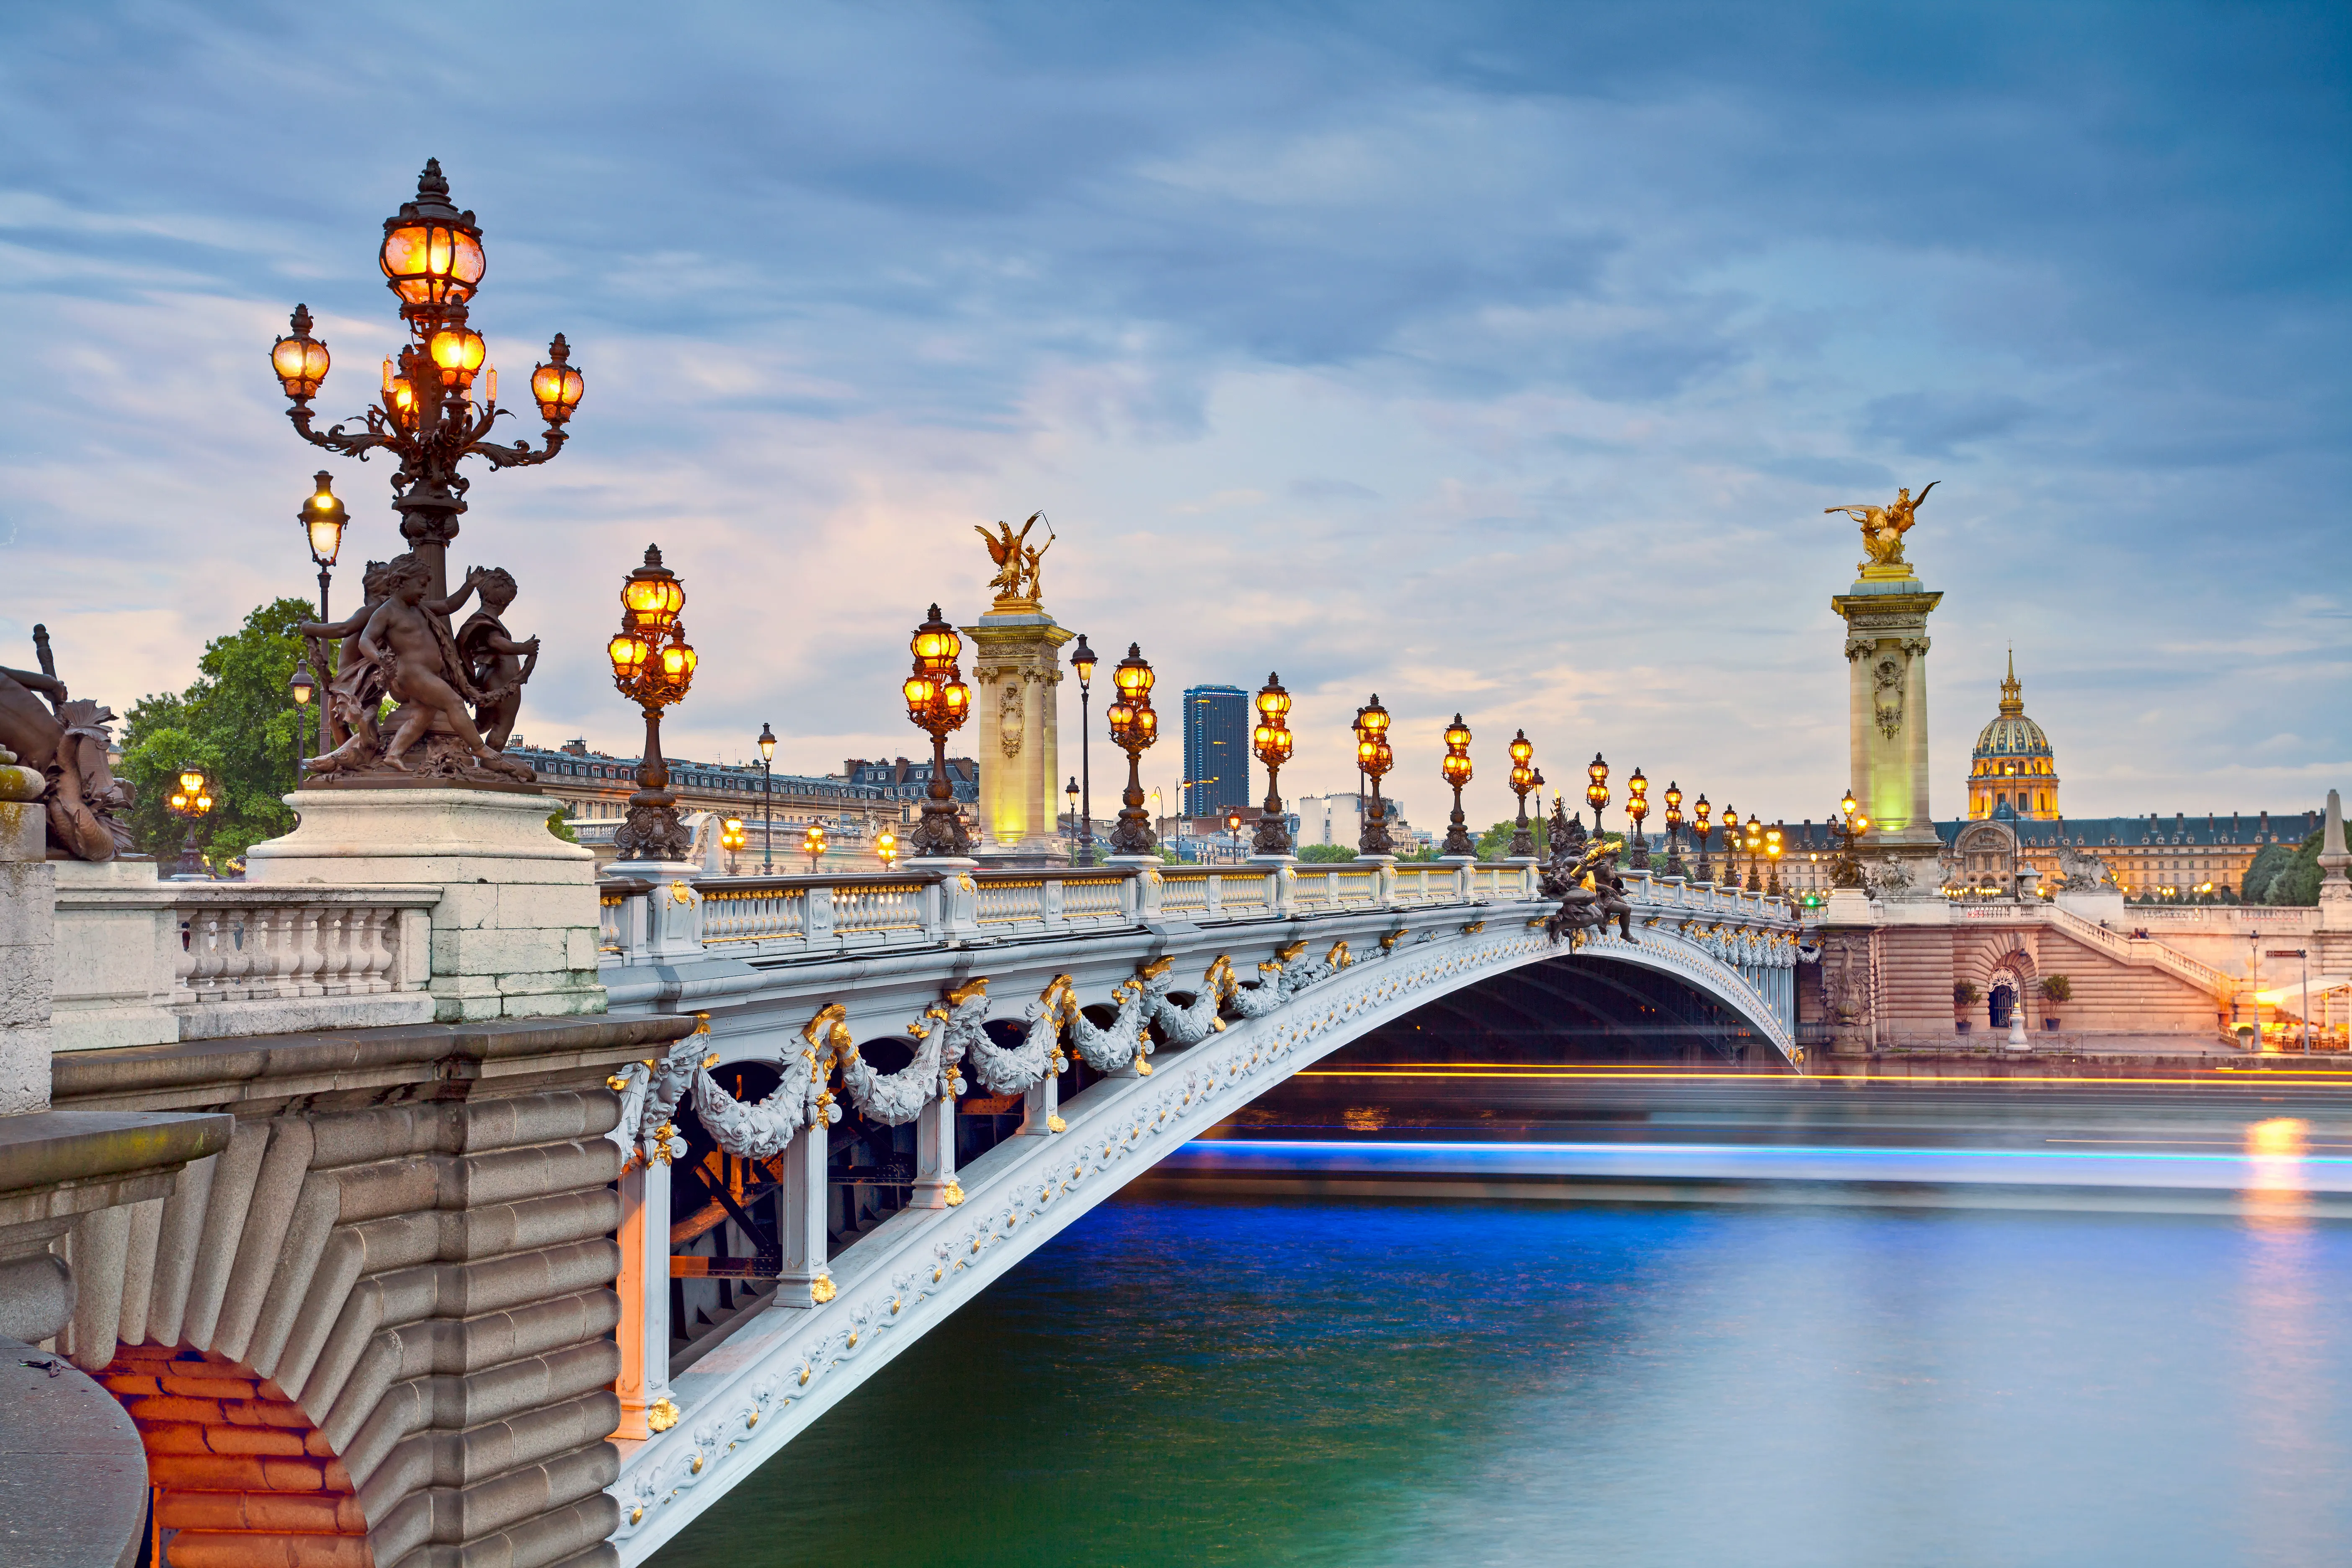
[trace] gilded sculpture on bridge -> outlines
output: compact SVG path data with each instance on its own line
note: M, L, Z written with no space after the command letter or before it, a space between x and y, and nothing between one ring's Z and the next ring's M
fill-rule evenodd
M1844 512L1859 524L1867 557L1857 568L1866 573L1872 567L1908 567L1904 552L1904 537L1916 522L1916 510L1938 481L1930 481L1915 499L1907 487L1900 488L1895 500L1885 507L1868 505L1841 505L1825 508L1825 513Z
M1054 542L1051 524L1041 510L1031 514L1016 533L1010 524L999 521L992 534L988 528L975 525L998 569L989 584L995 592L994 609L1034 608L1041 597L1042 558ZM1029 546L1026 542L1032 530L1040 521L1047 521L1049 537L1042 545Z

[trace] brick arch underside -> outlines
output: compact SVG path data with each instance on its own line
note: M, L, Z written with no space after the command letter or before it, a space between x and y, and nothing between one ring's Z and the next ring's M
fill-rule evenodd
M125 1345L98 1376L130 1412L148 1455L149 1479L156 1489L154 1520L170 1568L247 1568L263 1563L299 1568L373 1568L365 1522L347 1468L304 1410L274 1384L228 1358L183 1347Z
M404 1568L492 1562L508 1568L611 1563L618 1506L603 1489L617 1476L616 1298L619 1148L604 1135L617 1121L617 1098L604 1092L548 1092L240 1119L228 1149L186 1168L171 1196L90 1217L70 1239L79 1300L61 1345L78 1364L107 1379L148 1438L155 1480L175 1497L163 1525L197 1531L173 1563L362 1564Z

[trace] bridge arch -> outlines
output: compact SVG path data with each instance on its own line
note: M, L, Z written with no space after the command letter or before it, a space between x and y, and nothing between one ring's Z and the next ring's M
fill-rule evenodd
M748 969L693 1049L723 1059L799 1049L827 1016L855 1038L882 1035L945 995L994 1006L991 1022L1053 1026L1046 1000L1066 986L1097 1027L1134 1027L1142 978L1177 977L1146 1016L1162 1025L1157 1052L1139 1061L1092 1041L1083 1053L1099 1068L1037 1082L1014 1133L940 1172L961 1184L946 1204L903 1208L830 1259L824 1291L746 1321L712 1370L682 1369L675 1422L633 1448L611 1490L623 1521L612 1538L625 1568L641 1563L699 1512L947 1314L1167 1153L1281 1083L1386 1026L1430 1009L1471 1007L1460 994L1517 973L1528 976L1513 1005L1530 1021L1566 997L1623 1031L1643 1026L1645 1007L1680 1030L1737 1043L1742 1056L1801 1063L1794 1028L1795 923L1778 903L1671 889L1663 897L1636 897L1632 935L1585 931L1556 942L1543 930L1544 907L1521 899L1414 908L1339 910L1306 921L1279 916L1156 921L1087 933L953 945L803 969ZM1204 969L1244 982L1217 1007L1173 1001ZM797 1191L813 1194L826 1139L810 1136L787 1147L803 1160ZM936 1121L961 1129L942 1099Z

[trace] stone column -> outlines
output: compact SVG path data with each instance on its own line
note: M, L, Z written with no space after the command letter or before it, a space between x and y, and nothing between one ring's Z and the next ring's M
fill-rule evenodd
M1935 897L1938 881L1933 863L1942 848L1932 822L1927 726L1927 621L1942 594L1926 589L1906 565L1874 565L1831 604L1848 626L1843 648L1850 665L1850 784L1872 823L1862 849L1883 870L1900 869L1911 885L1887 889L1899 897Z
M0 749L0 1116L41 1110L48 1105L53 984L55 872L46 857L46 811L40 801L47 784L42 774L15 764L14 753Z
M972 643L973 705L979 713L979 832L975 853L982 864L1066 865L1069 849L1058 835L1057 687L1063 678L1058 648L1075 636L1040 608L1023 609L998 608L961 629Z

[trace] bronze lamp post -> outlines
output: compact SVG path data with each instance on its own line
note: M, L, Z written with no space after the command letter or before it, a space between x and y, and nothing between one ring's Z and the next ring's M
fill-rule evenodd
M971 846L950 783L945 737L964 723L969 714L970 689L962 681L957 661L961 649L961 636L942 617L935 603L926 622L917 628L910 642L914 668L902 686L910 721L931 735L934 763L920 817L912 837L916 858L961 858L969 855Z
M1070 661L1078 677L1081 710L1081 773L1079 798L1074 804L1077 816L1075 863L1089 866L1094 863L1094 841L1091 832L1090 729L1087 713L1091 679L1097 659L1084 633L1079 634Z
M177 774L177 789L167 799L167 809L187 824L179 856L170 875L175 878L207 878L211 872L198 848L198 826L215 805L209 782L200 769L187 768Z
M1359 710L1354 722L1359 768L1370 783L1370 795L1360 835L1359 852L1366 856L1391 854L1392 848L1380 790L1380 780L1393 765L1393 751L1385 737L1391 723L1391 716L1375 693L1368 704Z
M1712 868L1708 858L1707 844L1712 831L1709 820L1710 805L1703 793L1694 806L1694 830L1699 841L1700 854L1698 879L1702 883L1711 883L1714 879Z
M347 508L331 490L331 473L321 469L314 475L314 490L298 512L313 563L318 567L320 619L322 624L331 621L330 598L331 570L336 562L348 521ZM322 754L332 749L329 713L323 702L320 710L319 752ZM306 704L310 699L297 689L296 701ZM307 661L298 668L298 676L308 676ZM333 670L320 670L320 677L331 677Z
M1139 644L1131 643L1129 653L1114 669L1114 681L1118 695L1107 714L1112 737L1129 757L1129 774L1122 797L1122 807L1109 844L1114 856L1150 856L1158 845L1145 805L1147 797L1139 780L1139 756L1156 742L1157 716L1149 697L1156 678L1150 665L1140 655Z
M745 824L741 818L729 817L722 820L719 836L720 847L727 853L729 875L738 875L738 858L746 842Z
M779 742L768 721L763 721L761 731L756 742L761 757L763 781L763 846L762 867L764 874L772 874L772 761Z
M1784 894L1778 868L1785 849L1783 830L1779 825L1766 829L1764 836L1764 849L1768 861L1769 874L1766 890L1770 896L1780 897Z
M1671 781L1663 797L1665 805L1664 819L1668 842L1668 854L1664 875L1672 877L1685 877L1687 873L1679 853L1679 833L1684 822L1681 807L1684 796L1676 783Z
M1607 784L1610 770L1601 754L1596 751L1595 758L1587 770L1590 781L1585 791L1585 798L1595 813L1594 835L1596 838L1601 834L1601 814L1612 798Z
M647 545L644 563L626 578L620 595L625 612L621 630L607 643L616 689L639 705L646 721L646 742L637 773L638 789L631 795L626 817L614 837L619 859L681 861L691 849L691 836L676 814L676 796L668 790L668 771L660 749L659 730L662 710L681 700L689 689L698 656L686 639L679 616L685 597L682 584L663 564L658 546Z
M1473 763L1467 750L1474 736L1458 711L1444 735L1446 752L1441 763L1441 775L1453 791L1453 805L1448 830L1443 847L1444 856L1475 858L1476 845L1468 834L1462 802L1462 790L1473 775Z
M1648 846L1641 827L1650 809L1646 793L1649 782L1638 767L1626 781L1628 795L1625 809L1633 827L1631 854L1628 864L1633 868L1647 868L1649 862Z
M1294 737L1287 726L1286 716L1292 703L1291 696L1279 681L1278 672L1270 672L1267 683L1254 700L1260 719L1252 734L1255 753L1267 770L1268 790L1252 847L1254 855L1271 857L1289 856L1293 848L1278 789L1278 770L1293 753Z
M311 336L312 319L304 305L294 309L290 333L276 339L269 358L290 405L288 416L299 433L314 446L362 458L381 448L400 462L393 481L403 536L429 570L428 599L446 595L446 549L457 531L468 482L457 472L462 458L479 455L493 469L546 463L561 449L583 386L562 333L551 342L548 360L534 367L530 387L546 426L542 445L488 441L496 419L508 412L498 405L496 370L485 371L487 346L468 324L468 309L486 270L481 231L472 213L451 205L447 183L436 158L425 163L415 198L384 221L378 261L410 338L383 365L379 400L364 411L360 431L338 424L323 432L314 429L310 404L331 368L327 344Z
M803 852L809 857L811 875L816 873L828 847L825 830L822 823L813 821L805 827L803 844Z
M1517 731L1507 749L1512 763L1508 784L1517 797L1517 808L1508 855L1513 858L1532 858L1536 853L1527 805L1528 794L1541 787L1539 776L1531 765L1533 747L1522 730Z

